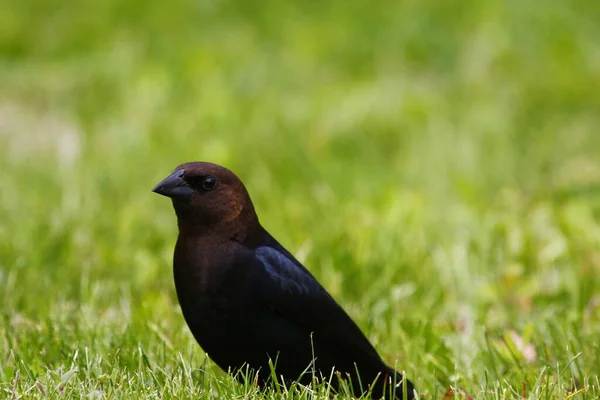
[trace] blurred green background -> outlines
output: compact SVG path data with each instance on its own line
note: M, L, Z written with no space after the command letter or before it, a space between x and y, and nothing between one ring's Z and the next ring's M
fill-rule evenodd
M2 0L0 8L0 398L199 398L328 397L321 392L265 393L238 385L206 360L182 321L172 282L171 257L177 230L170 202L149 191L180 162L202 160L223 164L239 174L249 189L264 226L308 267L360 325L385 359L407 373L426 398L441 399L449 388L462 388L474 398L599 398L600 316L600 3L596 1L380 1L376 2L188 1L81 1Z

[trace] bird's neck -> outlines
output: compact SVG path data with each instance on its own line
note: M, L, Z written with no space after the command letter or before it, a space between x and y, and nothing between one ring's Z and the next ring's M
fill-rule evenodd
M228 241L233 241L241 243L249 247L255 247L261 243L264 239L266 232L260 223L253 208L249 208L243 210L235 219L215 222L214 223L204 220L202 216L193 212L187 213L178 212L178 226L180 234L190 238L194 238L198 240L209 238L223 242Z

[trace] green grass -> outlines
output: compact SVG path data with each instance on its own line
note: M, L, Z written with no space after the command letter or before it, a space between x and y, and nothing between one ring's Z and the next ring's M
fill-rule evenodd
M204 160L225 164L246 181L264 226L306 265L358 323L386 360L406 372L426 399L443 399L447 388L463 389L476 399L600 399L600 253L600 7L598 1L384 1L378 2L186 1L75 1L9 0L0 3L0 377L0 398L327 398L327 387L297 388L270 393L236 383L206 358L186 328L173 290L171 258L177 225L169 202L149 190L181 161Z

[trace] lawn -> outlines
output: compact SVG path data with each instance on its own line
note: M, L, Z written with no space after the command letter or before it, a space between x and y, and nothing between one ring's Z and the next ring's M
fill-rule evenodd
M245 181L264 226L312 271L350 314L389 363L406 372L426 399L460 398L489 399L600 399L600 2L543 0L331 2L234 1L4 0L0 8L0 398L98 399L167 398L327 398L327 387L299 387L263 392L251 385L241 385L218 369L195 343L182 318L173 285L171 259L178 227L168 200L151 192L152 187L182 161L205 160L227 165Z

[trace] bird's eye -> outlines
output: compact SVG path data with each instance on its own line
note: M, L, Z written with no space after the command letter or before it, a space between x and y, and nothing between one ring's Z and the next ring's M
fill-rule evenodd
M202 186L205 190L209 191L214 189L216 187L217 183L217 181L215 177L211 176L206 176L202 182Z

